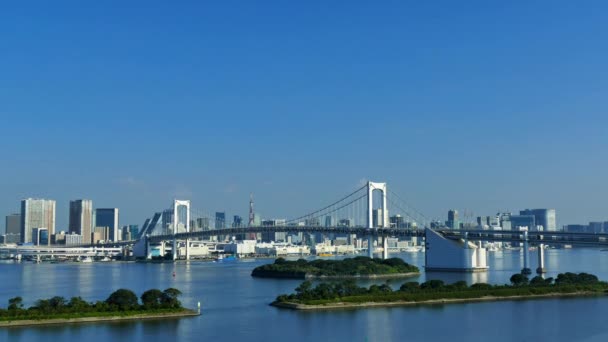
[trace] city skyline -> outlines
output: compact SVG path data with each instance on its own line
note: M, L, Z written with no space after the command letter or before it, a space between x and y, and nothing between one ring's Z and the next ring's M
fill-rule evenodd
M91 200L78 199L69 201L69 208L67 216L68 223L65 227L60 224L55 224L54 232L58 232L63 231L67 233L79 233L81 228L76 228L80 223L74 223L75 227L72 227L73 214L80 220L88 221L91 226L90 231L92 232L95 228L99 226L96 221L97 213L107 211L111 213L112 219L108 219L114 223L100 225L111 227L109 234L113 237L117 234L116 230L124 226L137 225L135 226L143 225L146 221L151 219L154 214L160 211L172 211L168 209L161 210L157 209L153 210L139 222L126 222L121 219L119 222L118 213L119 208L95 208ZM547 209L522 209L510 211L499 211L488 214L484 213L477 215L471 211L468 212L469 217L464 217L460 220L458 209L448 209L446 217L424 217L428 220L427 224L433 223L434 224L439 223L453 229L457 229L456 224L466 224L472 227L476 222L479 226L480 219L487 220L499 219L503 214L512 214L515 220L521 220L523 217L523 222L527 222L524 215L539 215L538 211L546 211ZM208 210L205 217L210 220L215 214L215 222L222 227L216 227L216 229L233 225L237 217L241 222L243 216L237 212L217 211ZM580 225L584 222L588 222L592 224L597 221L601 224L608 221L604 219L595 220L589 219L577 222L573 222L563 223L556 219L555 209L551 208L552 221L549 225L551 230L560 230L567 226ZM389 213L387 219L396 216L406 215L403 219L407 222L415 222L419 224L413 217L408 218L408 214L415 214L414 212L406 213L399 209L395 209ZM283 220L288 217L283 216L269 216L267 215L261 216L256 211L255 216L265 220ZM53 212L58 202L52 199L28 198L21 201L21 206L26 200L45 201L49 201L53 202ZM83 202L89 212L89 219L82 212ZM54 213L53 220L61 222L61 214ZM10 216L21 214L5 214L6 221L5 230ZM374 208L374 215L373 222L377 221L376 213L378 211ZM339 217L337 216L333 219L349 219L346 217ZM545 225L542 220L535 224ZM251 193L249 195L249 204L251 204ZM218 221L218 215L224 218ZM230 221L226 216L231 216ZM332 217L323 217L326 219ZM86 236L90 234L83 234Z
M529 208L556 208L560 225L607 219L608 209L603 198L608 189L603 172L608 166L603 128L608 122L604 95L608 90L604 65L608 52L604 43L606 3L593 10L584 6L556 6L548 10L544 4L466 5L451 3L437 5L422 3L370 4L277 4L270 6L189 3L183 7L168 5L118 7L107 4L61 6L46 2L27 8L14 4L1 4L0 20L5 52L0 57L0 114L4 119L0 141L4 168L0 168L0 211L5 215L18 211L18 200L29 197L54 198L59 213L67 213L70 199L91 198L102 207L118 207L125 222L141 224L151 211L163 209L174 198L190 199L197 207L235 212L245 217L249 192L256 194L256 210L269 216L294 217L355 188L361 180L385 181L428 217L443 219L448 208L468 208L478 215ZM67 218L60 214L57 225L67 227Z

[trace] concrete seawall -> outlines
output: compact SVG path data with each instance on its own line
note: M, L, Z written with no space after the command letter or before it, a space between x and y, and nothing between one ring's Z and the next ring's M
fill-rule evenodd
M43 319L37 320L33 319L29 320L0 321L0 328L13 327L35 326L63 324L86 323L113 322L134 320L177 319L187 317L192 317L201 315L197 311L191 310L185 310L182 312L166 313L144 314L125 316L90 317L72 318Z

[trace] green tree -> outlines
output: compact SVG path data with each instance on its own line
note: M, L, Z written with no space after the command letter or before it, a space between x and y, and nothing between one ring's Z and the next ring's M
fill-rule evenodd
M18 296L19 297L14 297L9 299L8 311L9 310L15 310L22 309L23 307L23 301L22 297Z
M466 281L458 281L452 284L455 289L464 289L468 288L468 283L467 285Z
M67 306L75 311L80 312L90 309L91 305L80 297L76 297L72 297L68 303L67 302Z
M529 283L532 286L543 286L547 285L545 279L540 276L536 276L532 278Z
M419 290L420 288L420 284L417 282L407 282L403 284L402 284L399 290L399 291L404 292L415 292Z
M168 288L163 291L161 299L161 303L162 307L167 308L179 308L181 307L181 303L178 299L178 297L183 293L177 289L173 288Z
M54 311L61 311L67 304L67 300L63 297L59 296L55 296L48 300L51 307Z
M312 283L309 280L302 282L295 290L298 297L304 299L308 298L311 294L312 287Z
M141 296L142 305L147 309L152 308L157 308L161 306L161 302L163 297L163 292L158 289L152 289L145 291Z
M517 274L513 274L510 279L510 282L515 286L520 286L527 285L528 283L528 278L526 275L519 273Z
M443 288L445 285L443 281L441 280L428 280L420 285L420 288L423 289L433 289L435 290Z
M117 307L120 310L124 311L136 309L138 306L138 300L137 296L133 291L126 289L119 289L114 292L106 299L106 303L111 306Z

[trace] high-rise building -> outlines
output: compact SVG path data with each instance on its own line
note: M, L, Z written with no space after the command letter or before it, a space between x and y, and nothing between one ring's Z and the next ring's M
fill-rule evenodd
M588 226L588 229L590 233L601 233L603 230L603 222L590 222Z
M407 228L406 221L405 223L404 217L403 217L400 215L394 215L389 218L389 220L391 228Z
M529 232L530 231L534 231L537 230L537 226L536 222L535 217L534 215L511 215L510 218L511 226L512 230L517 230L523 228L527 228Z
M325 219L325 227L329 227L333 226L333 220L332 216L326 216Z
M78 234L83 236L83 243L87 244L91 242L91 233L93 226L93 205L91 200L80 199L78 200L70 201L69 222L69 233L74 234Z
M520 215L533 215L535 219L536 226L542 226L543 231L557 231L556 217L556 213L555 209L527 209L520 211Z
M4 234L6 234L19 235L21 231L20 224L21 226L21 215L19 214L13 214L6 216L5 223L5 229Z
M242 217L238 215L234 215L233 217L233 221L232 226L235 228L242 227L243 223Z
M446 223L447 226L452 229L459 229L460 226L458 212L458 211L453 209L448 211L448 219Z
M32 231L32 243L37 246L44 245L50 245L50 237L48 228L34 228Z
M21 201L21 222L20 226L21 230L21 243L29 243L33 242L34 228L48 228L47 233L49 236L55 233L55 211L56 203L54 200L38 199L29 198ZM46 240L50 243L50 238Z
M383 209L373 209L372 212L372 222L373 228L382 227L384 226L384 213Z
M216 212L215 215L215 229L221 229L226 228L226 217L225 212Z
M119 208L101 208L95 210L95 227L108 227L107 240L117 242L115 241L120 241L119 230Z

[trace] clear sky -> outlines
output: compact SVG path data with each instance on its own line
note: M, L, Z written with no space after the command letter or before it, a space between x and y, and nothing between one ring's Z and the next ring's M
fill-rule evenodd
M174 197L193 200L193 207L247 214L249 192L255 193L257 210L269 217L293 217L317 208L355 189L362 179L388 182L388 186L430 217L445 219L448 208L467 209L479 216L534 207L556 208L559 225L608 219L608 142L606 133L608 124L608 2L602 1L292 1L32 1L0 2L0 214L18 211L21 197L43 197L57 200L58 230L67 225L69 199L90 198L96 207L120 207L122 224L141 224L152 212L168 207Z

